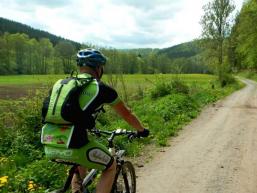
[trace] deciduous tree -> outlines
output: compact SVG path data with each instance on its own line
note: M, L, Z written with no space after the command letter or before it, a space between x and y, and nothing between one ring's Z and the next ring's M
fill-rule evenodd
M217 68L219 76L220 77L224 69L224 55L226 52L224 49L224 44L225 40L229 37L231 30L232 23L231 14L235 8L231 0L213 0L207 4L203 7L204 11L204 15L201 20L202 30L203 44L204 48L208 51L207 57L209 58L210 57L214 58L215 64Z

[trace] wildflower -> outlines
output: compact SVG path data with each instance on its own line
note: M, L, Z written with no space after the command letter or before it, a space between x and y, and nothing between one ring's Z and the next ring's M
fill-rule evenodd
M0 178L0 187L3 187L8 181L8 176L4 176Z
M0 157L0 163L3 163L8 161L8 158L4 157Z
M35 191L36 185L33 181L29 181L28 184L28 190L31 191Z

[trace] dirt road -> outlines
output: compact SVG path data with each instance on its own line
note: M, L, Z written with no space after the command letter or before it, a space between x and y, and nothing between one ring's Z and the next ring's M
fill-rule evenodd
M153 160L137 171L138 176L137 185L137 192L142 193L257 193L257 84L249 80L243 80L248 85L243 89L236 92L224 100L217 103L215 105L204 110L201 115L188 126L183 129L179 134L179 136L171 140L170 147L166 148L164 152L160 152L155 155Z

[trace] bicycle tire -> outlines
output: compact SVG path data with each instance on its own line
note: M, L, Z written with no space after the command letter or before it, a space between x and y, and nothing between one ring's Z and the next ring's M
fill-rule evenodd
M122 164L121 169L117 175L117 176L112 193L136 193L136 176L134 167L132 163L128 161L126 161Z

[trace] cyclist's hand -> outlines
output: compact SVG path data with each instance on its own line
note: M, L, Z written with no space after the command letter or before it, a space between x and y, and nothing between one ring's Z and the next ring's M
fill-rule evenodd
M150 131L149 130L145 128L143 131L138 131L137 134L138 137L148 137L150 133Z

